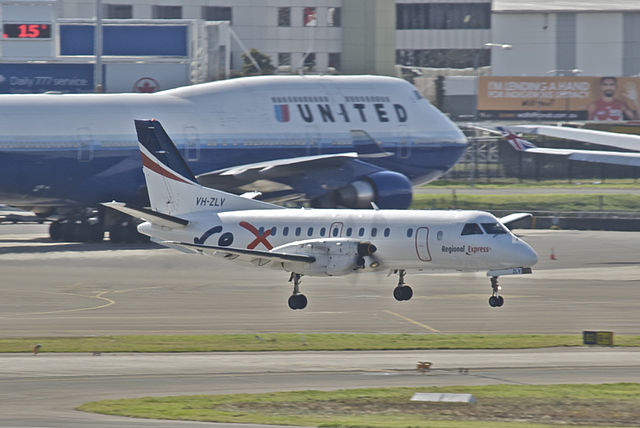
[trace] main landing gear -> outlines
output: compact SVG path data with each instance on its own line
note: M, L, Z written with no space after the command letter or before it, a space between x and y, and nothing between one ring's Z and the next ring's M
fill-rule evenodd
M503 297L498 294L501 288L498 284L498 276L492 276L490 280L492 289L492 295L489 299L489 305L492 307L501 307L504 303Z
M307 300L306 295L300 294L299 287L301 280L302 274L292 273L290 277L289 282L293 282L293 294L289 297L288 302L289 307L294 310L299 309L304 309L307 305Z
M399 301L403 301L410 300L413 294L412 288L404 283L405 270L403 269L397 271L399 277L398 284L393 292L394 298Z

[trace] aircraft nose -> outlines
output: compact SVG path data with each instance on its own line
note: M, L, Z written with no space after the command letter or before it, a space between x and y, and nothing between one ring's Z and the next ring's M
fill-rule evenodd
M538 256L534 249L530 245L523 241L519 241L517 246L517 250L514 252L518 261L518 266L526 267L530 267L536 264L538 260Z

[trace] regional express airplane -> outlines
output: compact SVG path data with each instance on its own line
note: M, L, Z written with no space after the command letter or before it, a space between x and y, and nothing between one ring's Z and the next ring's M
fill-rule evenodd
M315 207L364 208L373 202L382 208L407 208L412 198L412 185L427 182L440 176L453 166L466 148L466 139L458 127L420 95L412 85L400 79L375 76L263 76L213 82L148 94L40 94L0 95L0 203L19 207L62 220L51 224L51 237L69 240L101 240L107 227L112 240L126 240L135 236L135 225L103 214L90 219L86 209L114 199L145 205L146 195L135 136L130 124L132 117L152 117L163 121L201 184L234 193L255 192L264 201L302 200Z
M498 293L498 275L531 273L531 266L537 262L537 254L529 245L512 234L491 214L478 211L415 211L403 210L301 209L287 208L201 186L158 121L135 121L151 210L113 201L104 205L145 220L137 229L160 244L190 252L213 255L232 261L284 270L291 273L293 293L288 302L291 309L304 309L308 300L300 291L301 276L338 276L367 271L397 272L399 279L393 295L398 300L409 300L414 292L404 281L406 272L437 270L475 271L487 270L493 291L489 301L491 307L502 306L504 300Z

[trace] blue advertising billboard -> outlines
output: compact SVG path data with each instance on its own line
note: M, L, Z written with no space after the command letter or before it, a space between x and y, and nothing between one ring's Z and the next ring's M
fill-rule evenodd
M0 93L10 94L25 93L41 93L49 91L54 91L66 93L83 93L94 92L94 64L11 64L1 63L0 68Z

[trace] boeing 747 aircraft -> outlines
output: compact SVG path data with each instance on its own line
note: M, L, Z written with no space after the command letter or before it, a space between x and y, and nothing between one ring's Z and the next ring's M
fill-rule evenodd
M289 272L294 291L288 301L290 309L304 309L309 301L300 291L301 276L339 276L368 271L396 272L398 283L393 294L397 300L409 300L414 292L404 281L406 272L426 272L432 270L477 271L485 270L491 279L492 293L488 303L493 307L504 305L503 297L499 295L498 276L531 273L531 266L537 262L537 255L529 245L511 233L490 213L475 211L445 211L321 209L292 209L243 197L199 185L195 177L158 121L135 121L151 209L139 208L119 202L105 203L109 207L145 220L137 229L160 244L190 252L217 256L230 261L247 263L257 267L268 267Z
M371 202L382 208L407 208L411 202L412 186L438 178L453 166L466 148L466 139L458 127L420 95L412 85L400 79L375 76L262 76L214 82L168 90L152 94L58 94L0 95L0 203L31 210L44 217L56 218L50 229L52 238L70 240L101 240L107 228L113 241L135 239L136 229L132 222L92 210L105 201L118 200L143 205L147 204L136 139L130 123L133 117L153 117L165 123L200 184L238 194L250 193L263 201L303 201L314 207L368 208Z

